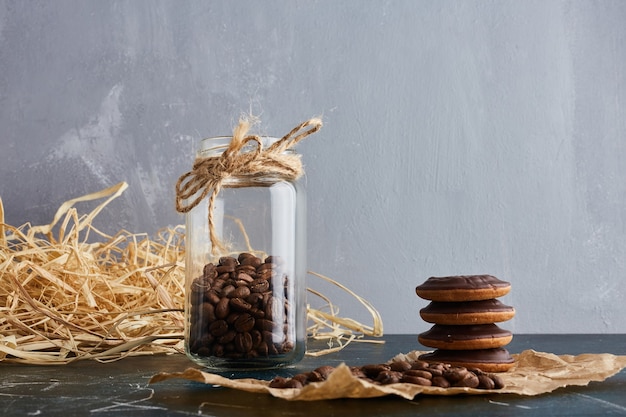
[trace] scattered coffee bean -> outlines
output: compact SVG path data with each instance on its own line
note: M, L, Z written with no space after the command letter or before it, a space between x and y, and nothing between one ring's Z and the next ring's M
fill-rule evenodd
M503 380L502 380L500 376L493 374L489 374L489 377L493 380L495 387L494 385L494 389L500 389L504 388L505 384Z
M464 379L469 372L466 368L460 367L452 367L443 371L443 376L449 381L454 384Z
M477 376L479 383L479 388L486 389L495 389L495 384L494 380L487 375L483 374L479 375L477 375Z
M406 374L402 376L402 382L418 385L423 386L430 386L434 383L431 380L431 379L418 376L406 375Z
M424 386L431 386L443 388L456 387L463 387L483 389L500 389L504 388L504 382L499 376L476 369L472 369L441 363L430 364L418 361L414 362L399 361L386 364L372 364L350 367L351 374L357 378L369 381L375 384L386 385L398 383L406 383ZM297 374L291 378L276 377L270 383L271 388L299 388L310 383L325 381L334 370L332 366L322 366L310 372Z
M323 366L315 369L314 372L316 372L320 375L323 380L327 379L330 374L334 371L334 367L330 366Z
M383 371L387 371L391 369L389 365L381 364L373 364L369 365L366 365L361 368L367 377L374 379L376 379L379 373Z
M433 376L431 380L433 386L441 387L442 388L446 388L450 387L450 382L442 376Z
M378 375L375 380L383 385L386 385L400 382L402 378L402 373L398 371L384 370L386 371L381 371Z
M405 376L410 376L423 378L428 379L432 379L433 375L429 372L425 370L416 370L410 369L403 372Z
M411 369L411 364L407 361L402 361L398 360L400 361L395 361L390 364L390 369L393 371L402 371L400 372L406 371Z

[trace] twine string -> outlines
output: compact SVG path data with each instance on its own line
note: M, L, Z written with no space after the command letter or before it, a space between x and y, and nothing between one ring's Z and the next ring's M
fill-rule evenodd
M239 177L244 179L243 185L247 185L246 178L251 185L255 179L264 176L271 176L279 180L293 181L304 175L300 155L285 152L303 139L321 129L322 121L318 118L312 118L295 127L279 140L264 149L261 138L256 135L248 135L250 124L248 120L242 119L233 131L232 139L226 149L220 155L196 158L191 170L180 177L176 184L176 211L183 213L187 213L197 206L208 196L208 214L209 236L211 241L213 253L222 252L226 249L217 236L214 219L214 205L225 180L232 177Z

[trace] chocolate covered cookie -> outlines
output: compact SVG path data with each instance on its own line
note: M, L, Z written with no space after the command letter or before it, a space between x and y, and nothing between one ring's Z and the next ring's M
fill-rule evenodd
M500 328L494 324L483 324L479 325L435 325L429 330L418 335L418 341L425 346L439 349L450 350L465 350L490 349L502 347L511 342L512 338L512 332Z
M426 322L445 325L457 325L484 324L501 322L509 320L513 318L515 314L515 310L513 307L506 305L495 299L490 299L486 300L461 302L451 302L433 301L427 306L420 310L420 316Z
M423 354L419 356L419 360L431 363L438 362L448 363L454 366L462 366L468 368L477 368L487 372L504 372L509 370L514 367L515 363L514 359L505 348L497 348L493 349L463 350L448 350L438 349L432 352Z
M416 292L418 296L424 299L435 301L451 302L485 300L500 297L507 294L510 290L511 286L509 282L503 281L491 275L464 275L460 276L436 277L429 278L422 284L416 287Z

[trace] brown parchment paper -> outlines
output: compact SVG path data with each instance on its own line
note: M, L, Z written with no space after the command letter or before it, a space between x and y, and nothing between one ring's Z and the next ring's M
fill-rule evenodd
M308 401L344 398L368 398L393 395L412 400L418 394L428 395L489 394L515 394L531 396L546 393L565 386L584 386L593 381L603 381L619 372L626 367L626 356L605 354L558 355L530 350L512 355L516 361L515 367L508 372L497 374L505 381L505 388L498 390L490 390L455 387L451 388L427 387L404 383L385 385L379 385L354 377L346 364L339 365L326 381L308 384L298 389L269 388L269 381L253 379L231 379L190 367L182 372L156 374L151 378L150 383L155 383L174 378L180 378L198 382L256 393L266 393L278 398L289 400L304 400ZM416 360L418 356L424 352L415 351L405 354L400 354L390 360Z

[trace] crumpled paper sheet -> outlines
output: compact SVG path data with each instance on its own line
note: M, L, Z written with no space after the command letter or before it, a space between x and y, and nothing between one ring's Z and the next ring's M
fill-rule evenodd
M369 398L390 395L396 395L410 400L419 394L427 395L490 394L515 394L531 396L547 393L564 386L584 386L593 381L602 381L616 374L626 367L626 357L609 354L558 355L530 350L526 350L519 354L512 355L516 361L515 367L507 372L498 374L505 381L505 388L497 390L491 390L454 387L450 388L428 387L405 383L386 385L379 385L354 377L346 364L339 365L326 381L309 384L297 389L269 388L269 381L253 379L231 379L190 367L183 372L162 373L152 376L150 384L174 378L180 378L198 382L256 393L266 393L276 397L288 400L323 400L343 398ZM416 360L418 356L424 352L414 351L407 354L399 354L391 360Z

